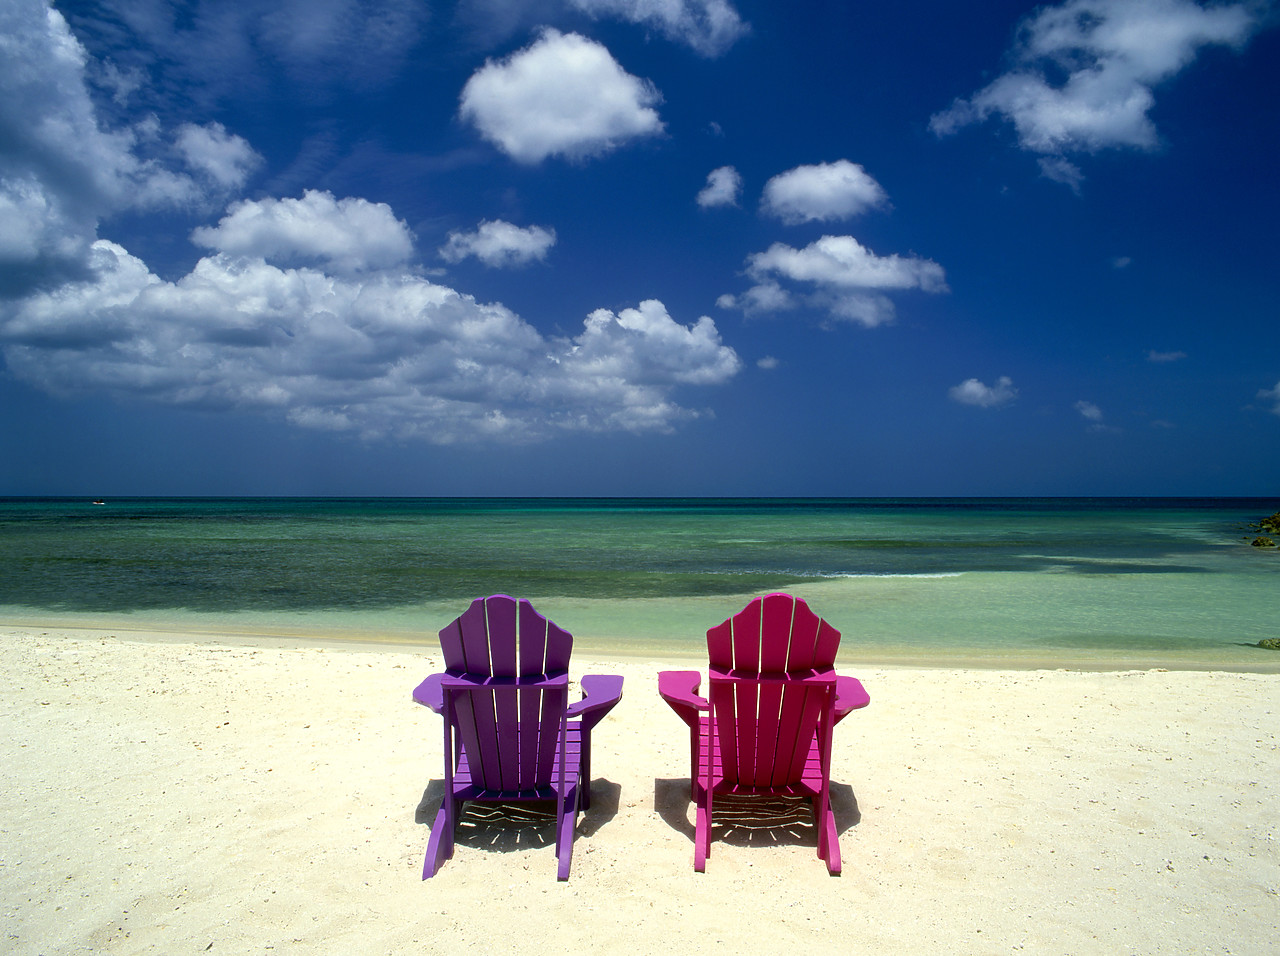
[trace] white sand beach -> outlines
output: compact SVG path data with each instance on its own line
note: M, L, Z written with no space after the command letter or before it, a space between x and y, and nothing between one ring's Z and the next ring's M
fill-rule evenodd
M1280 675L1188 671L1086 672L847 667L866 685L873 702L837 728L833 781L845 872L828 877L803 815L778 824L737 807L722 820L705 874L694 873L687 732L655 692L660 662L574 660L573 673L623 673L625 697L594 735L594 807L580 818L571 880L556 882L550 816L467 814L454 858L429 882L419 880L422 857L442 787L440 719L409 699L417 681L438 668L439 652L330 646L269 647L188 634L148 640L89 631L62 632L0 627L0 667L6 675L0 734L0 885L6 954L491 953L619 948L627 952L1056 953L1273 953L1280 934L1280 749Z

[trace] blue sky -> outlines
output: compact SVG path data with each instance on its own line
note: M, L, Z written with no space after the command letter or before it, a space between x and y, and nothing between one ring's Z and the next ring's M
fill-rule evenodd
M881 4L707 0L236 0L0 1L0 494L743 495L1280 494L1280 184L1280 29L1268 3L1161 0Z

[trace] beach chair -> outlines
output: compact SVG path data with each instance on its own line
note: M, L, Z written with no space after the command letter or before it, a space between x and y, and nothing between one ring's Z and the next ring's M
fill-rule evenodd
M528 601L497 595L475 600L467 611L439 633L446 671L428 677L414 691L413 698L444 717L445 794L430 835L422 876L429 879L453 853L455 829L466 801L554 801L556 808L556 852L560 881L569 876L577 814L590 804L590 731L621 698L623 677L591 674L580 679L584 699L570 704L567 674L573 636L539 614Z
M817 838L817 852L833 875L841 870L839 843L830 802L830 769L833 726L847 714L868 704L870 697L856 678L836 676L833 665L841 633L812 612L804 600L785 594L771 594L750 602L744 610L706 632L710 667L708 699L697 696L701 675L695 671L660 671L659 693L690 728L692 798L696 805L694 867L701 873L710 854L714 798L716 794L801 796L811 799Z

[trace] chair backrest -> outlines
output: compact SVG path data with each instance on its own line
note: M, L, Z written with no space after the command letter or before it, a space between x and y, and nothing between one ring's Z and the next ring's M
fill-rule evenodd
M751 601L743 610L707 632L708 653L712 668L748 676L752 674L799 674L832 667L839 647L841 633L816 615L804 600L788 594L774 593Z
M526 677L567 673L572 647L572 636L537 612L529 601L504 595L495 595L474 600L468 610L439 633L446 670L453 675L467 674L476 677Z
M475 600L467 611L439 633L447 674L442 686L467 757L473 783L491 790L521 791L541 788L550 785L562 734L568 699L567 671L572 643L571 635L539 614L527 600L498 595Z
M835 687L834 663L841 633L811 611L804 600L785 594L772 594L752 601L745 609L706 633L711 666L709 696L717 730L717 746L726 783L750 787L774 788L801 781L818 722L832 709Z

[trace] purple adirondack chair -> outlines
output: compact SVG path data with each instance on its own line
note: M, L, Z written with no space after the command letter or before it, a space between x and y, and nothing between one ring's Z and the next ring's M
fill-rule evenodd
M870 697L856 678L836 676L833 665L841 633L812 612L804 600L785 594L773 594L750 601L745 609L707 632L710 672L709 700L696 695L701 677L697 671L660 671L658 691L690 728L692 796L696 805L695 870L702 872L710 852L714 794L755 794L805 796L812 800L818 852L832 874L839 874L841 866L837 832L829 798L832 728L845 715L868 704Z
M588 808L590 800L590 731L621 698L623 677L610 675L586 675L580 681L584 699L569 704L567 674L573 636L539 614L527 600L495 595L475 600L466 612L439 633L446 671L426 678L415 690L412 697L444 717L445 796L431 830L422 879L430 878L453 853L455 829L465 801L555 801L557 814L556 854L560 881L569 877L577 812Z

